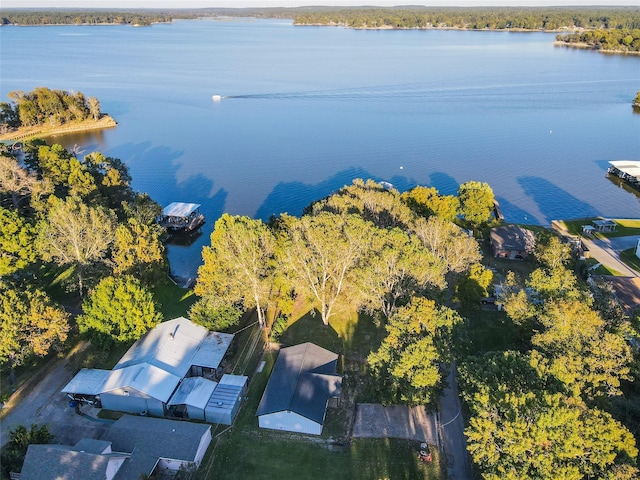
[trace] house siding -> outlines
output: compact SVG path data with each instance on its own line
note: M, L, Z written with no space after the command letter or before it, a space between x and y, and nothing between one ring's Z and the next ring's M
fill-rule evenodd
M267 428L276 430L280 430L318 435L320 435L322 431L322 425L293 412L277 412L258 416L260 428Z
M164 404L160 401L145 395L141 392L131 388L116 389L100 395L103 408L107 409L135 414L139 414L144 411L151 415L160 417L164 416ZM124 395L126 390L129 395Z

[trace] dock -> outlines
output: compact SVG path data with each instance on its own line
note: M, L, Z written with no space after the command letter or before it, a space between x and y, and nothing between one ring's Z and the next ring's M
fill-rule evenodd
M610 165L607 170L607 175L612 175L622 180L635 189L640 191L640 161L624 160L619 161L608 161Z
M200 211L201 204L177 202L173 202L163 209L163 213L157 219L157 223L169 232L192 232L198 230L205 222L204 216Z
M499 205L498 201L494 199L494 215L496 219L500 221L504 221L504 215Z

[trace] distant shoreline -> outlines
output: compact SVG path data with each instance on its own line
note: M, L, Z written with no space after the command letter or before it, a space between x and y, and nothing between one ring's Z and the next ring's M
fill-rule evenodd
M117 127L117 122L110 116L105 114L98 120L86 120L82 122L65 124L55 127L33 126L35 127L23 127L7 133L0 134L0 141L16 141L36 137L42 137L69 133L73 133Z

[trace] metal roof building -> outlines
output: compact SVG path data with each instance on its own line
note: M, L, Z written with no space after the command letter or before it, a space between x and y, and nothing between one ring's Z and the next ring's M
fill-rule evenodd
M134 343L111 371L88 369L81 370L61 391L78 397L94 397L99 395L103 407L107 409L132 413L146 413L156 416L164 416L167 412L167 404L183 378L209 376L215 375L233 338L231 334L211 332L183 317L180 317L160 324ZM185 389L191 384L207 385L205 381L187 381ZM209 385L209 395L212 390Z

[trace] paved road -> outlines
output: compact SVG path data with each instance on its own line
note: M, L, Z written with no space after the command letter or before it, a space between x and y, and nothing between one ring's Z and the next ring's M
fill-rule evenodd
M377 404L358 404L353 430L353 437L385 438L402 438L422 441L434 445L438 445L435 416L426 412L425 406L411 407L398 405L385 407Z
M443 449L446 455L447 462L448 478L458 480L473 480L473 474L471 464L471 460L467 451L467 446L466 437L464 434L464 422L461 410L461 405L458 388L455 363L453 363L450 367L447 379L447 387L440 398L439 402L440 418L440 423L439 427Z
M78 370L73 361L75 351L63 359L59 359L47 369L47 373L38 381L26 382L14 395L7 404L7 410L0 423L0 447L9 441L9 431L20 425L28 427L35 422L39 425L47 424L51 433L55 436L54 443L73 445L81 438L101 438L110 425L85 416L76 415L74 408L69 407L69 399L59 391L68 383ZM83 412L93 416L97 415L97 410L83 407ZM19 401L14 400L19 397Z
M620 273L625 276L640 276L640 273L620 261L619 256L620 252L633 247L637 245L639 236L622 237L603 239L582 239L583 243L589 250L590 256L606 267Z

